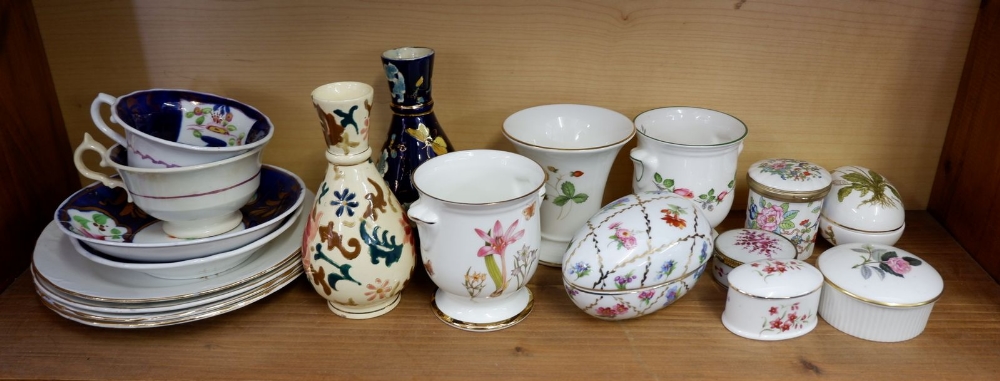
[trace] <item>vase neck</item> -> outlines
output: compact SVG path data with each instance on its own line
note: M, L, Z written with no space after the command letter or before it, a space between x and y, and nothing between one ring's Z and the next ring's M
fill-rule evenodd
M382 55L382 61L391 96L390 107L394 113L404 115L425 114L431 112L433 104L431 78L433 73L434 51L426 48L399 48L388 51Z
M351 152L346 154L341 150L340 150L335 147L330 147L325 154L326 158L331 165L343 166L358 165L369 161L371 154L371 149L367 147L364 151L356 153Z

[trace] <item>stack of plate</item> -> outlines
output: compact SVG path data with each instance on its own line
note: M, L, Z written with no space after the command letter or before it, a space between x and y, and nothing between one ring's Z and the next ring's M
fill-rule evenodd
M57 209L55 220L46 227L37 241L31 268L37 291L45 305L61 316L88 325L113 328L143 328L180 324L212 317L241 308L273 293L296 279L302 272L298 250L309 213L302 213L303 201L314 197L294 174L276 167L264 165L261 170L261 184L254 198L243 209L243 223L232 231L212 237L184 240L171 237L162 232L162 223L147 215L128 201L124 190L95 183L73 194Z

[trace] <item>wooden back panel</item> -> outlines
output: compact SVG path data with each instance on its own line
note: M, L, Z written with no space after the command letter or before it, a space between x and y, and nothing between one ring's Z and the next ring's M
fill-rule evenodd
M1000 1L985 1L976 26L949 129L935 179L928 209L954 237L990 274L996 280L1000 280L1000 219L1000 157L997 147L1000 142L1000 130L996 127L1000 116L1000 76L996 75L1000 63Z
M53 211L63 199L79 188L79 181L70 159L69 145L46 58L31 2L27 0L0 0L0 180L0 243L4 244L0 252L0 293L28 266L38 233L52 220Z
M437 50L434 84L437 116L457 149L486 148L514 150L499 132L503 119L520 109L546 103L587 103L613 109L631 118L642 111L662 106L689 105L721 110L742 119L751 129L738 169L742 174L753 161L771 157L793 157L813 161L829 168L856 163L879 171L900 188L907 209L925 209L979 2L975 0L886 2L856 1L622 1L600 2L568 1L229 1L201 0L162 2L37 0L36 7L70 140L77 145L85 131L97 135L87 107L99 91L119 96L135 90L156 87L193 89L234 97L258 107L277 124L277 135L265 151L264 161L299 173L311 188L319 185L325 168L320 127L309 101L309 91L324 83L354 79L372 84L377 90L372 123L372 146L381 147L390 114L389 95L379 57L383 50L404 45L428 46ZM604 200L630 193L632 166L626 155L634 142L619 153ZM745 208L746 183L738 174L736 210Z

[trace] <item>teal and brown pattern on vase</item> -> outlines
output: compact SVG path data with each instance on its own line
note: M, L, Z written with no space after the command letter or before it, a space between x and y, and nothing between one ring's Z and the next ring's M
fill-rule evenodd
M871 205L886 208L898 208L901 204L901 197L896 188L892 185L883 177L879 174L873 171L849 170L841 175L840 178L833 181L833 186L844 186L838 190L837 197L839 202L843 202L853 192L857 191L862 198L869 197L861 202L855 207L861 207L867 205Z
M757 168L761 173L766 173L778 176L783 180L802 181L806 181L814 179L819 179L823 177L822 168L814 164L803 161L788 159L774 159L761 162Z
M574 183L570 180L576 178L580 178L585 175L583 171L577 170L568 172L560 173L558 168L551 166L547 166L546 170L551 173L546 185L556 196L550 198L548 191L545 198L560 208L559 214L557 218L559 220L565 219L572 209L572 205L585 203L590 197L585 193L578 193Z
M900 256L894 251L874 247L866 244L861 246L861 248L853 248L850 250L863 254L861 257L862 262L853 266L852 269L856 268L860 270L860 275L866 280L870 278L874 274L878 275L880 280L884 280L887 274L902 278L911 271L913 266L919 266L924 263L917 258L906 256Z
M400 211L398 206L392 198L385 197L383 188L369 180L371 187L355 188L323 182L316 197L316 206L309 212L302 238L302 263L308 278L325 296L331 296L336 291L343 291L345 282L361 286L364 299L349 298L344 304L350 306L387 299L399 293L406 284L403 279L395 279L382 276L374 279L364 279L365 267L373 265L388 268L398 267L397 263L404 262L405 246L410 240L409 236L395 234L378 221L392 218L405 228L405 216L384 215L387 210ZM367 263L358 263L360 259Z
M358 109L357 105L352 106L348 111L338 110L334 110L333 113L327 113L318 105L314 103L315 108L321 121L321 124L328 147L337 147L341 149L345 155L350 153L352 148L359 147L364 140L359 140L355 141L351 136L360 138L360 130L353 113ZM347 127L353 127L354 133L347 129ZM364 123L368 124L368 118L366 115Z
M692 190L687 188L677 187L674 179L665 178L657 172L653 176L653 182L658 190L673 193L688 199L700 206L704 210L711 212L714 208L722 203L726 197L733 193L735 189L735 178L727 184L727 188L717 193L714 187L703 193L696 196Z

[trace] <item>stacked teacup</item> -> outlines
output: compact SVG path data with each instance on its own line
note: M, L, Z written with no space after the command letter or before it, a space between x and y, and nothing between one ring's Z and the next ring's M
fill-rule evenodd
M82 189L66 200L56 212L54 224L43 233L36 248L36 284L53 298L47 304L62 315L68 308L86 316L93 316L87 306L52 301L68 295L78 302L81 294L102 302L112 298L73 288L75 284L57 284L68 275L60 273L57 266L44 265L64 254L41 250L47 234L61 230L62 234L50 237L53 241L68 240L77 253L95 265L113 269L96 269L94 277L117 277L135 279L128 271L137 271L159 279L199 279L203 282L219 273L254 265L246 263L266 255L253 253L284 235L301 236L300 208L306 195L302 181L292 173L277 167L262 164L261 158L264 147L274 134L274 127L266 116L253 107L235 100L215 95L184 90L153 89L134 92L117 98L102 93L92 102L91 113L97 128L118 143L108 148L87 135L75 151L74 161L82 176L99 181ZM265 266L268 272L291 272L295 248L269 258L276 263ZM100 165L115 170L113 176L88 168L82 159L87 150L100 154ZM110 121L124 129L124 136L113 130L101 115L101 106L111 105ZM246 283L247 279L236 279L236 283ZM261 277L260 271L247 276ZM121 300L146 300L142 297Z

